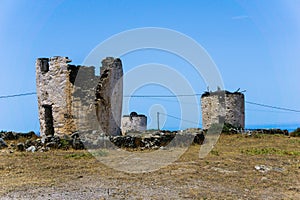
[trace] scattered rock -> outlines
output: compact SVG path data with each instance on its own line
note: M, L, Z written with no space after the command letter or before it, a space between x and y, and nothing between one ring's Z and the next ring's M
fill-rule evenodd
M167 150L167 147L162 146L158 149L164 150Z
M74 139L79 138L79 133L78 132L74 132L71 136L71 138L73 138Z
M5 141L1 138L0 139L0 149L8 147L8 146Z
M262 177L261 180L262 181L266 181L269 180L265 177Z
M199 145L203 144L205 137L203 133L204 132L200 133L197 133L193 141L194 144L201 144Z
M20 151L25 151L25 144L23 143L18 143L17 146L17 150Z
M278 172L284 172L286 170L284 168L276 167L272 167L272 170Z
M257 170L260 172L264 173L269 171L272 169L264 165L256 165L255 168Z
M216 167L212 167L211 169L218 172L223 173L229 174L232 173L237 173L237 171L232 171L220 168Z
M77 150L79 150L84 149L84 145L80 139L76 139L74 138L72 143L72 147Z
M276 167L268 167L264 165L257 165L256 164L255 169L263 173L270 171L283 172L286 170L284 168Z
M36 147L35 146L31 146L27 148L26 151L29 152L35 152L36 151Z
M295 191L299 193L300 191L300 187L291 186L290 185L289 190Z
M25 144L25 148L29 148L29 147L33 146L33 141L28 139L27 139L24 144Z
M42 152L46 152L50 150L50 148L48 147L43 147L38 151Z
M58 146L56 142L48 142L47 144L46 142L46 147L51 148L57 148L57 146Z

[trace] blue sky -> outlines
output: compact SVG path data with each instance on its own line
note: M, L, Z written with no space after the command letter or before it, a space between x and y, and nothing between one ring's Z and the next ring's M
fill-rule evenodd
M300 24L300 2L289 0L260 1L256 0L248 1L175 1L113 1L47 0L36 1L26 0L0 0L0 55L1 61L0 86L0 96L35 91L35 59L39 57L49 57L57 55L66 56L72 59L74 64L81 64L92 49L105 40L113 35L130 29L146 27L160 27L176 30L194 39L207 51L216 64L222 76L225 88L231 91L238 89L246 90L246 100L261 103L300 110L299 100L300 96L299 82L300 62L299 56L300 48L299 32ZM37 110L37 100L35 96L26 96L16 98L0 99L0 130L26 131L39 129ZM122 57L125 72L139 65L147 63L160 63L170 66L182 74L189 81L196 93L201 93L206 90L206 85L201 78L197 77L189 64L177 57L168 53L151 50L145 50L131 53ZM246 125L261 125L272 124L276 126L289 124L298 125L300 117L300 113L277 111L246 104ZM149 115L149 110L155 111L156 105L165 112L171 115L180 117L180 106L177 102L155 99L132 99L130 109ZM156 85L150 85L139 89L136 94L170 93L167 88L163 88ZM177 128L178 120L165 117L166 123L164 128ZM186 120L197 121L188 115ZM199 104L192 108L199 110Z

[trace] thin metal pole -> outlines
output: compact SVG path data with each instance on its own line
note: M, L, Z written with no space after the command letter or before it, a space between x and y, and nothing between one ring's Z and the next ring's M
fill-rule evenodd
M159 112L157 112L157 122L158 130L160 130L159 121Z

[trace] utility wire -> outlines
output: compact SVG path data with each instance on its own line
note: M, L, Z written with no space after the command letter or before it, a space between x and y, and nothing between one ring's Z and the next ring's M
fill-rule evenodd
M141 98L146 98L150 97L155 98L170 98L183 97L198 96L202 95L200 94L181 94L179 95L125 95L122 97L126 97Z
M30 93L25 93L10 95L0 96L0 99L9 98L23 96L27 96L36 94L36 92L28 92Z
M259 106L264 107L275 109L279 110L283 110L288 111L300 113L300 110L297 110L286 108L274 106L264 104L258 103L247 101L245 101L246 103Z
M198 125L200 124L198 123L193 121L187 120L185 120L181 118L167 114L163 113L158 113L172 118L179 120L191 123Z
M276 113L288 114L292 113L288 111L284 111L270 110L266 110L252 109L246 109L246 111L250 111L251 113L251 111L256 112L265 112Z
M199 103L185 102L186 101L177 100L173 100L169 98L165 99L167 98L157 97L147 97L147 99L153 99L151 100L155 99L157 101L161 101L175 103L183 104L194 105L199 105Z

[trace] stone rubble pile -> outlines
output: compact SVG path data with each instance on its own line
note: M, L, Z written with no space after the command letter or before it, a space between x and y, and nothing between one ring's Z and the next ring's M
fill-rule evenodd
M37 137L33 131L31 131L27 133L19 133L10 131L6 132L1 131L0 134L0 138L1 138L6 141L7 140L16 140L20 138L29 138L27 139L33 138L37 138Z
M276 134L289 136L289 134L288 130L276 129L255 129L251 130L248 130L244 132L247 133L249 135L264 134L269 134L273 135Z
M204 140L204 132L199 130L197 131L185 131L181 132L159 131L147 131L140 133L134 132L124 136L107 136L97 131L87 131L79 133L81 140L86 148L90 149L103 148L116 148L137 149L141 150L148 149L157 149L161 147L170 146L170 147L187 146L191 145L192 143L197 144L202 144Z
M138 148L142 150L147 149L158 149L161 147L169 146L170 147L186 147L194 143L195 144L202 144L204 140L204 134L203 132L199 133L191 133L187 132L187 133L174 132L162 131L164 132L158 131L155 132L150 134L144 135L136 135L118 136L112 137L111 136L110 141L120 148Z
M0 135L0 149L4 148L8 148L12 153L14 150L23 152L21 151L33 152L38 151L42 152L47 151L51 149L66 149L66 150L70 148L77 149L84 149L83 143L81 141L78 135L77 134L73 134L70 136L64 135L63 137L53 136L48 136L44 138L39 138L41 137L36 136L34 132L25 133L7 132L1 132Z
M155 131L123 136L106 136L96 131L86 131L83 133L76 132L71 135L65 135L61 137L55 136L49 136L42 138L37 137L32 131L26 134L22 133L8 132L2 132L0 136L0 148L8 148L11 152L16 151L21 151L33 152L37 151L41 152L48 151L52 149L64 149L66 150L71 148L76 149L106 148L115 148L138 149L142 150L147 149L157 149L168 146L169 147L179 147L188 146L192 144L202 144L204 140L204 132L202 131L195 132L183 131L179 132L161 131Z
M203 144L205 137L205 131L198 129L189 129L181 131L159 131L157 130L147 131L140 133L135 132L122 136L107 136L99 131L94 130L81 132L76 132L71 135L64 135L60 137L55 135L53 136L40 137L36 136L34 132L25 133L7 132L0 132L0 149L7 148L10 152L19 151L35 152L37 151L41 152L48 151L52 149L62 149L67 150L72 148L76 150L85 149L108 148L120 148L142 150L153 150L166 147L187 147L192 144ZM245 131L244 133L249 135L262 134L278 134L289 135L288 130L274 129L255 129L257 130Z

